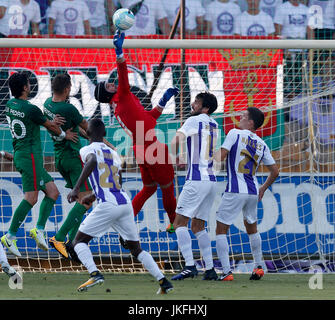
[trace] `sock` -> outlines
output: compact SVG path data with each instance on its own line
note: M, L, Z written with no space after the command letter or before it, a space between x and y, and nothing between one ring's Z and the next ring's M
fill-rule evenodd
M1 243L0 244L0 262L1 266L9 266L9 265L5 251Z
M174 193L174 184L172 183L169 187L160 189L162 190L162 194L163 206L168 215L171 224L172 223L173 223L175 219L176 213L175 214L176 206L176 199Z
M251 249L251 251L253 255L255 266L256 267L261 265L262 267L263 261L262 254L261 241L261 237L258 231L257 233L251 234L249 234L249 238Z
M14 237L15 238L17 232L21 224L22 224L26 217L28 213L31 209L33 206L26 200L24 198L16 209L14 213L10 227L8 232L10 236Z
M55 240L64 242L67 234L71 231L71 236L74 237L82 221L84 215L87 210L86 207L81 204L77 202L76 202L72 209L70 211L66 219L56 234L55 236ZM77 228L77 230L74 229Z
M138 260L142 263L145 268L152 276L158 280L162 279L164 276L162 272L160 270L157 264L149 253L143 250L137 257Z
M182 254L185 261L185 265L188 266L195 266L194 262L192 248L192 240L189 232L187 227L178 227L175 232L177 237L178 247Z
M74 246L74 249L78 257L81 262L86 268L90 274L95 271L98 271L98 268L96 266L95 262L94 262L92 254L87 244L82 242L79 243Z
M202 231L196 233L195 235L198 241L201 254L203 259L205 263L205 270L209 270L213 268L213 260L211 244L210 238L206 230L202 230Z
M53 208L56 201L46 196L45 196L42 201L41 203L39 212L39 216L36 227L40 230L44 230L47 221Z
M229 247L226 234L218 234L220 235L216 235L216 244L217 254L221 263L223 269L223 273L226 274L231 270L229 258Z
M134 198L133 197L132 204L135 217L139 213L143 206L146 201L156 192L157 188L157 186L146 186L144 185L142 189L139 193L138 192Z

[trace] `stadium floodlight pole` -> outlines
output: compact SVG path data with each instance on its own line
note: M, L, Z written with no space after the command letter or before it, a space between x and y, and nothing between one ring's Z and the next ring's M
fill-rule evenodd
M181 47L181 66L180 87L180 122L182 125L183 121L183 114L184 94L185 96L184 87L185 89L184 79L186 72L185 53L185 49ZM185 40L185 29L186 25L185 18L185 0L181 0L180 2L181 14L181 25L180 36L181 40Z
M165 49L164 53L162 57L157 71L154 75L154 78L152 86L148 95L148 96L150 100L153 94L153 93L157 87L158 83L159 80L162 73L167 56L170 49ZM173 39L176 33L177 28L180 20L181 10L181 8L179 8L178 12L171 30L169 35L169 39Z

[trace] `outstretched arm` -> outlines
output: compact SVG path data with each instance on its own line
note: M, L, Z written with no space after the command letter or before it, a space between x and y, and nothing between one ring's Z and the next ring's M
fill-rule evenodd
M172 96L176 96L179 94L179 90L177 87L173 87L166 90L164 94L160 100L157 106L150 111L151 115L156 119L158 119L162 113L167 103L172 97Z

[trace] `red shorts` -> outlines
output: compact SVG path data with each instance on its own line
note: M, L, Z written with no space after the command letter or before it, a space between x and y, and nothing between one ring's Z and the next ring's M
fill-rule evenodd
M172 164L155 164L151 165L147 164L140 164L139 166L143 183L145 185L150 185L156 183L163 186L168 184L172 182L174 178L174 169Z

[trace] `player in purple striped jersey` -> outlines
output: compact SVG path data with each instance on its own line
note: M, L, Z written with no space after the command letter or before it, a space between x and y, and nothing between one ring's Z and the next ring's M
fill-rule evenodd
M141 249L137 228L135 224L133 210L131 201L126 192L121 188L121 160L116 151L110 148L103 142L103 138L106 134L105 127L102 121L98 119L91 119L88 124L87 135L91 144L80 149L80 153L84 166L83 170L76 184L73 189L68 195L68 201L72 202L78 199L80 185L89 177L94 194L87 195L81 200L82 204L89 205L97 198L98 204L82 223L76 236L73 243L74 251L79 259L87 269L90 274L90 279L78 287L78 291L85 291L90 287L104 282L104 277L99 271L94 261L90 250L88 244L92 238L104 235L111 227L119 233L121 237L125 240L128 248L134 257L140 261L153 277L159 281L160 287L158 293L166 293L173 289L172 285L163 275L155 261L149 253Z
M259 280L264 274L262 266L263 262L260 233L257 230L257 204L263 197L264 193L267 189L275 180L279 174L278 168L270 152L270 149L262 139L255 134L256 130L262 126L264 121L264 115L262 111L255 107L249 107L243 114L240 120L239 129L233 129L229 131L221 148L215 155L215 160L222 161L227 157L227 173L228 183L219 208L217 214L216 241L217 253L223 268L223 273L218 280L229 281L233 280L233 275L231 271L229 259L229 248L227 240L227 233L230 226L241 211L242 211L247 234L248 234L255 265L250 280ZM264 184L259 187L257 182L256 173L261 161L267 167L270 173Z
M182 127L178 130L171 144L172 153L177 153L180 143L186 140L188 160L188 171L185 184L178 200L174 225L176 232L178 246L185 260L185 266L181 273L173 277L172 280L180 280L191 277L197 276L198 272L195 265L192 249L192 243L188 227L188 223L191 218L191 229L198 241L201 254L205 263L206 270L203 279L206 280L216 280L217 276L213 266L213 261L210 238L205 228L205 224L208 219L211 207L214 201L215 193L216 177L213 171L213 159L215 146L217 137L218 123L210 116L217 108L217 99L213 94L206 92L198 94L192 104L192 116L186 120Z

